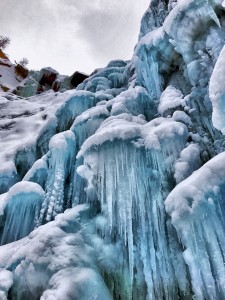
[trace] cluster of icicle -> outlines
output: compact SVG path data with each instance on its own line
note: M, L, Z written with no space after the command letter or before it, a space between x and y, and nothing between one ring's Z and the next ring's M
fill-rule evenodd
M2 236L1 243L6 245L0 247L0 267L10 271L9 280L10 284L0 287L5 296L9 291L11 299L52 299L61 295L62 290L66 291L67 299L146 299L155 300L196 299L200 300L225 299L225 166L224 143L225 73L224 69L225 53L223 47L225 43L225 4L218 0L159 1L153 0L142 20L140 38L131 61L113 61L105 68L96 71L69 96L56 114L57 122L56 133L50 140L47 153L37 160L21 182L14 185L7 194L1 219ZM26 252L26 247L32 247L43 234L43 244L51 253L46 254L38 243L38 250ZM33 280L20 280L19 273L25 276L37 274L37 283ZM65 252L66 261L55 260L60 254L59 248ZM44 228L53 228L53 234L45 236ZM19 254L12 249L13 245L22 245ZM61 247L54 241L54 233L58 241L63 235ZM65 247L73 237L76 242L71 242L72 251ZM46 255L55 261L53 265L47 260ZM18 240L29 235L23 244ZM45 274L44 283L40 278L40 274ZM74 288L77 294L71 294ZM95 283L95 290L90 293ZM6 255L6 251L14 255ZM65 280L59 281L65 275Z

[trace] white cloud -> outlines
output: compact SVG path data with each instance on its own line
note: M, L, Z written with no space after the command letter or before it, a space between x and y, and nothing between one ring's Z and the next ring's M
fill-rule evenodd
M14 0L9 0L0 2L0 9L1 13L0 24L0 34L11 36L12 41L8 51L12 58L18 60L22 57L27 57L30 62L29 67L37 69L49 65L56 69L61 73L71 74L76 70L91 72L94 68L103 66L112 59L117 58L130 59L133 48L137 40L140 24L140 19L148 5L149 0L111 0L81 0Z

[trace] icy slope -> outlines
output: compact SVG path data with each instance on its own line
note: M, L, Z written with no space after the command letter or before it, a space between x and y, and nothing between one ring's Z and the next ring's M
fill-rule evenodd
M14 101L18 101L32 113L15 117L16 123L3 130L1 142L2 166L8 156L9 164L2 173L1 183L8 192L0 196L0 279L0 294L3 299L23 300L80 299L131 299L170 300L187 299L210 300L225 298L225 196L225 180L224 97L225 89L224 76L225 14L223 1L192 0L166 1L152 0L142 20L139 41L129 62L119 60L110 62L105 68L96 71L73 91L62 93L48 93L26 99L10 98L4 93L1 100L9 117L3 119L3 126L13 118ZM15 170L15 177L7 176L6 170ZM32 132L32 138L16 129ZM21 140L27 148L21 147ZM13 185L13 181L21 181Z
M48 147L48 143L51 137L55 134L57 125L56 111L60 108L72 92L63 93L63 94L50 92L42 96L39 95L24 99L10 93L0 93L0 139L1 143L0 160L0 192L2 193L8 190L11 185L21 179L34 162L42 155L46 153Z

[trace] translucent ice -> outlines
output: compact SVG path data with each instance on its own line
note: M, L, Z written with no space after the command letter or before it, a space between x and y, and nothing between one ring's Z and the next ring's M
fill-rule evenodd
M77 299L103 299L107 300L112 298L100 274L98 267L98 260L103 252L107 260L117 260L113 257L117 254L115 249L106 255L105 247L103 242L96 243L97 236L93 232L94 222L92 226L87 226L87 221L90 221L90 215L87 206L77 206L77 207L67 211L63 214L57 216L56 220L38 228L32 232L29 236L19 241L5 245L0 247L0 296L6 295L10 288L10 298L19 300L40 299ZM1 269L6 263L11 272ZM104 264L102 263L102 270L104 270Z
M48 171L48 175L46 185L46 195L42 205L40 216L40 224L45 220L49 221L53 219L58 213L62 212L64 207L66 207L64 199L65 182L72 170L72 166L74 162L74 156L76 147L74 135L72 131L65 131L54 136L51 140L49 144L49 148Z
M163 181L169 180L174 161L178 156L185 142L187 135L186 126L166 119L154 120L147 124L137 123L133 120L121 115L103 122L96 134L89 138L81 148L79 155L84 154L84 165L77 170L88 182L87 192L91 197L92 203L97 198L101 205L102 213L107 216L109 230L107 239L115 242L122 240L124 244L122 253L123 269L128 271L120 275L124 282L128 282L131 287L127 291L125 286L119 288L123 297L130 297L134 293L139 300L142 292L137 286L143 275L149 299L160 299L166 294L173 299L178 291L183 294L188 293L188 282L185 273L185 267L179 254L176 250L170 248L169 239L167 235L166 214L162 211L163 205L163 196L170 187L162 186ZM178 264L183 273L182 281L178 274ZM170 239L176 239L172 234Z
M5 201L6 205L4 211L5 220L3 234L2 232L1 244L6 244L15 241L24 237L28 235L38 224L38 222L41 206L44 199L44 192L38 184L24 181L16 184L12 187L8 193Z
M224 259L225 251L224 226L225 222L224 215L224 177L225 173L224 162L225 157L223 152L211 160L187 179L180 183L170 194L167 198L165 203L167 212L171 215L172 223L175 227L178 233L182 243L185 248L184 255L184 259L190 270L192 281L192 287L197 299L223 299L225 296L225 291L224 287L225 275Z

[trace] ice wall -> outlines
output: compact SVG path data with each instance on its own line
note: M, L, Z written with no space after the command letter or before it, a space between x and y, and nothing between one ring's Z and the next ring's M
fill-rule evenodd
M143 291L140 285L143 276L149 297L156 299L162 299L167 293L171 300L179 293L185 295L188 290L188 282L185 274L186 270L178 249L171 249L169 240L173 234L169 238L166 232L170 230L166 223L166 216L163 207L163 197L169 188L165 182L171 181L171 167L184 146L187 135L186 126L169 120L157 119L149 123L141 125L120 115L107 122L103 122L96 134L85 141L78 155L84 154L84 165L78 169L79 174L88 180L87 192L93 201L100 201L102 212L108 220L105 238L115 243L121 241L121 264L120 278L124 282L116 287L115 298L131 298L142 299ZM98 143L98 149L91 148ZM122 138L119 134L123 128ZM178 273L183 272L182 279ZM162 132L165 137L162 139ZM174 241L178 246L178 241Z
M224 127L224 74L225 14L223 1L215 0L162 1L152 0L142 20L139 39L130 61L114 60L104 68L97 70L73 91L62 93L49 92L33 99L40 105L47 99L59 98L56 110L51 110L51 117L35 135L29 149L29 142L25 152L21 151L19 140L8 158L9 166L14 167L14 182L24 179L12 187L9 192L0 196L0 278L5 278L0 284L0 296L14 300L86 299L126 299L170 300L187 299L210 300L225 298L224 282L225 278L224 199L225 152ZM13 182L9 180L11 168L6 168L2 191L7 191ZM11 146L4 131L5 156ZM16 135L17 126L12 124L9 130ZM36 128L40 115L34 110ZM4 94L0 104L8 104ZM32 148L32 157L25 154Z

